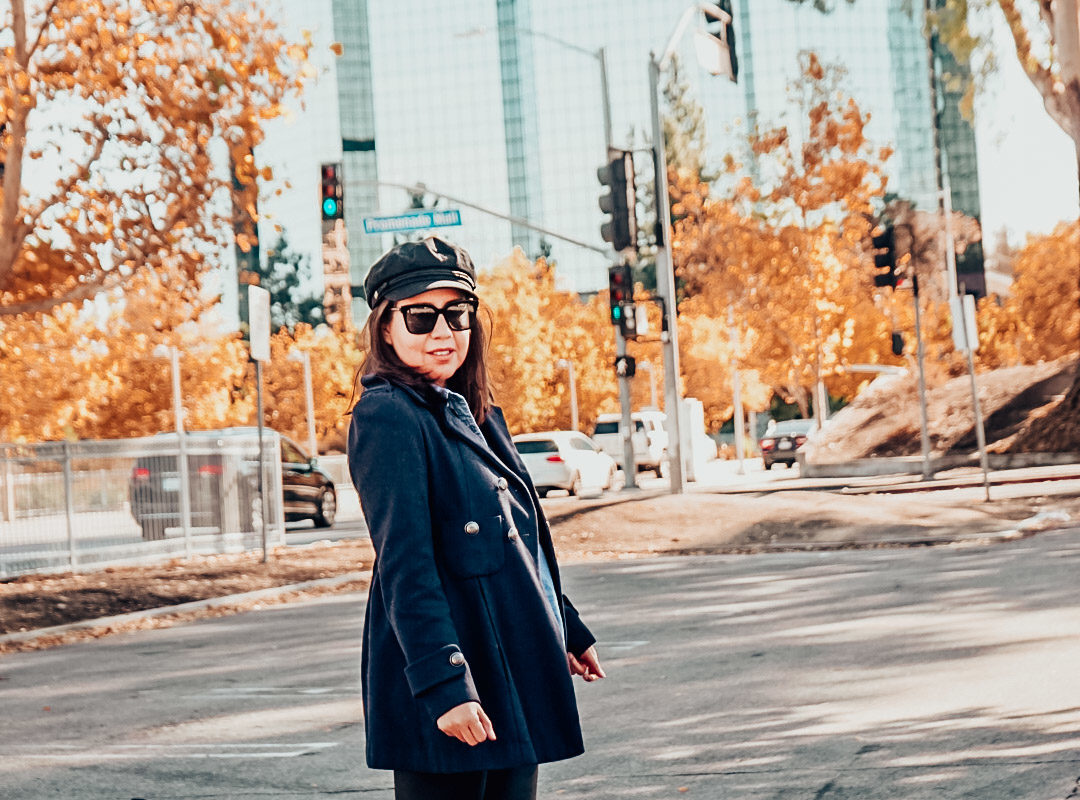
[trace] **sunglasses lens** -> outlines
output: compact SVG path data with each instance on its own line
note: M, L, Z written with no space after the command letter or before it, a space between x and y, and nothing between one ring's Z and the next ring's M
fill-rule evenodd
M446 308L443 312L450 328L456 331L462 331L471 327L471 321L472 307L468 304L457 304Z
M433 308L414 307L402 309L406 329L413 334L424 334L429 333L434 329L439 313Z

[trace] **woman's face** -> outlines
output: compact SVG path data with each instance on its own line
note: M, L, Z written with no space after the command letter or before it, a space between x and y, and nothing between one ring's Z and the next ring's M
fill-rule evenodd
M425 291L412 297L393 303L389 321L383 329L383 336L403 363L439 386L444 386L464 362L469 348L471 329L453 330L447 322L447 315L439 314L431 331L426 333L411 333L406 324L406 314L410 315L415 328L433 315L431 308L438 309L455 306L469 298L466 294L454 289L442 288ZM429 307L410 310L408 308L421 305Z

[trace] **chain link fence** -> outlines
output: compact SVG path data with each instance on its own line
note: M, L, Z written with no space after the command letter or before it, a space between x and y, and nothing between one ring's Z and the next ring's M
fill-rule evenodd
M273 430L264 433L262 470L257 433L243 430L192 432L180 437L174 433L136 439L0 445L0 578L35 572L61 571L123 563L154 561L200 553L242 552L285 542L280 437Z

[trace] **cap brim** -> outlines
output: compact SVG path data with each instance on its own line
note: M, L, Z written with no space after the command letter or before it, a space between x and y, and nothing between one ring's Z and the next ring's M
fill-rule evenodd
M473 288L463 281L445 278L436 280L422 279L404 284L387 291L383 296L385 299L395 302L410 298L429 290L446 288L459 290L466 295L475 298L476 294Z

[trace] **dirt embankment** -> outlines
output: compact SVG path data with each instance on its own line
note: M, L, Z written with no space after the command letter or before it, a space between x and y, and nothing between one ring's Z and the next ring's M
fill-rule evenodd
M1080 452L1080 440L1068 432L1077 427L1077 412L1067 395L1072 385L1077 363L1076 358L1041 364L1006 368L977 374L976 379L989 452ZM871 457L920 455L921 451L920 415L917 376L884 376L875 380L849 405L840 411L803 448L810 463L833 463ZM927 391L928 434L934 456L973 452L976 448L975 419L972 404L970 378L965 373Z

